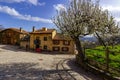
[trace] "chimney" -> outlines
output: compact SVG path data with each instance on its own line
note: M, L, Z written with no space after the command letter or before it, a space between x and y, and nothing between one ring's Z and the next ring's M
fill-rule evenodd
M34 25L32 31L35 32L35 27Z
M47 31L47 28L45 27L42 28L43 31Z
M20 26L20 32L22 32L22 28Z

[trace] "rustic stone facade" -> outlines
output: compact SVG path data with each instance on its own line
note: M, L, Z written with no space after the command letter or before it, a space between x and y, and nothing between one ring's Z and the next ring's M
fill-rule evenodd
M28 34L28 33L20 28L21 29L11 28L7 28L9 29L5 29L0 32L0 36L1 38L0 43L3 44L8 44L15 45L19 45L20 43L21 38Z
M72 39L64 36L62 34L58 33L57 32L55 29L48 29L44 27L44 28L37 30L36 31L34 26L33 28L33 31L29 33L25 31L20 28L20 29L13 28L9 28L1 31L0 34L0 43L4 44L8 44L15 45L19 44L21 48L22 47L24 48L29 47L30 49L34 49L39 48L43 50L41 51L51 51L63 53L71 53L73 54L75 49L74 44Z

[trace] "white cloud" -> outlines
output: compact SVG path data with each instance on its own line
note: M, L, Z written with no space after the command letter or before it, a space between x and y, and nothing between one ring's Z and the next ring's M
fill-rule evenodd
M47 3L44 2L42 3L38 3L39 6L43 6Z
M28 2L34 5L37 5L38 4L38 0L28 0Z
M12 16L20 16L20 15L14 8L10 8L7 6L0 6L0 12L2 12L8 14Z
M57 4L52 6L58 11L62 10L66 10L66 7L62 4Z
M103 10L107 10L106 9L109 11L117 11L115 12L120 11L120 6L114 6L108 5L106 6L102 6Z
M114 17L117 22L119 22L120 20L120 14L119 16L120 10L120 6L107 5L106 5L102 6L103 11L104 10L106 10L110 11L110 12Z
M120 17L116 17L115 20L118 22L120 22Z
M39 0L0 0L0 2L13 3L19 3L24 2L29 3L36 6L38 5L42 6L46 4L44 2L42 3L39 2Z
M0 6L0 12L5 13L19 19L30 21L41 22L47 23L51 23L53 22L49 19L46 19L38 17L34 17L30 15L23 15L21 14L13 8L11 8L7 6Z
M45 5L45 2L41 3L37 0L24 0L27 1L29 3L30 3L36 6L38 5L42 6Z

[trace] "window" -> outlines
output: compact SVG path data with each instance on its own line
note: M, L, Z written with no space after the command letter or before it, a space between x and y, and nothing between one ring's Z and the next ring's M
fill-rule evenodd
M60 41L56 40L55 41L54 39L53 44L58 45L59 45Z
M70 41L63 41L63 44L66 45L70 45Z
M69 48L68 47L62 47L62 51L67 51L65 52L69 51Z
M44 41L47 41L47 37L44 37Z
M44 50L47 50L47 45L44 45Z
M34 41L35 46L36 45L40 45L41 44L41 40L40 42L39 38L36 38Z
M60 49L60 47L53 47L53 51L59 51Z

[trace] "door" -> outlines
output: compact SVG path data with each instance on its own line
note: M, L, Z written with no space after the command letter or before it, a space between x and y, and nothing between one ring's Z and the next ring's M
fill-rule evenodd
M7 44L12 44L11 39L12 38L7 38Z

